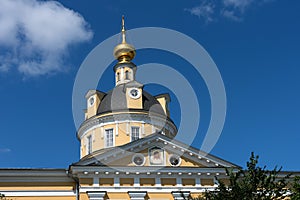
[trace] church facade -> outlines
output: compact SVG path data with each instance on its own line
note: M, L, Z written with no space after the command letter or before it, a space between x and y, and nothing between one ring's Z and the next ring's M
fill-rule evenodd
M85 113L85 119L77 132L77 137L80 143L80 160L70 165L68 169L0 169L0 193L13 200L45 200L52 199L73 200L132 199L136 200L149 199L158 200L185 199L189 197L196 197L207 190L214 190L217 186L216 179L227 181L226 168L232 168L237 171L240 167L229 162L191 147L175 139L177 128L170 116L168 106L171 97L167 94L153 96L143 89L143 85L136 80L137 67L132 61L136 53L134 47L126 42L126 36L123 19L122 28L122 42L116 46L113 53L118 63L114 66L115 80L115 87L110 91L106 93L96 90L87 91L86 98L87 106Z

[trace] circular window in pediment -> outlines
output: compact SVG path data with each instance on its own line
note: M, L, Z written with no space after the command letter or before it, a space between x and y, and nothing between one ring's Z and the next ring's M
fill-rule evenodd
M145 158L143 154L135 154L132 158L132 162L137 166L143 166L145 163Z
M169 162L171 166L179 166L181 162L181 160L180 156L172 154L169 156Z

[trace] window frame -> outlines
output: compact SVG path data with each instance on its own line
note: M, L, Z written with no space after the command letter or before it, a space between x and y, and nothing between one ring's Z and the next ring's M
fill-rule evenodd
M120 80L120 72L117 72L117 82L121 81Z
M131 126L130 133L130 140L131 142L137 140L141 138L141 130L140 132L141 128L138 126ZM134 140L133 139L133 129L137 129L138 131L138 138Z
M106 148L110 147L114 147L115 145L114 129L115 128L107 128L106 130L105 128L105 132L104 135L105 133L104 138L104 147ZM112 141L112 145L110 146L106 145L108 144L108 140L107 133L111 133L108 131L111 131Z
M130 73L128 69L126 70L125 71L125 80L130 80Z
M87 138L87 146L86 150L87 150L86 154L88 154L92 153L93 138L92 135L88 135Z

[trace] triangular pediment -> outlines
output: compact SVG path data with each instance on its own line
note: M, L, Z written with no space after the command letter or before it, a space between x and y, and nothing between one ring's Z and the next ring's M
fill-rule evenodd
M73 165L88 166L113 166L126 167L130 166L147 167L159 167L163 166L168 167L179 167L202 168L213 168L238 167L238 166L217 157L196 149L174 139L171 139L159 133L156 133L151 135L121 146L100 150L83 158L77 163Z

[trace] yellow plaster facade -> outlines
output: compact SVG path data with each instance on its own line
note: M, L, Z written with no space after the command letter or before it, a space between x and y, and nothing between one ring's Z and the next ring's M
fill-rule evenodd
M106 138L105 134L107 130L112 130L113 134L113 146L121 146L128 143L132 142L132 128L137 128L139 131L139 139L150 135L154 132L158 130L163 131L166 135L170 135L170 131L165 128L160 126L156 126L152 124L146 123L143 121L124 121L122 122L114 122L94 128L91 130L87 131L80 141L81 145L81 158L89 154L87 150L89 145L91 145L92 152L106 148L107 148L106 143ZM88 144L88 138L92 138L92 143Z

